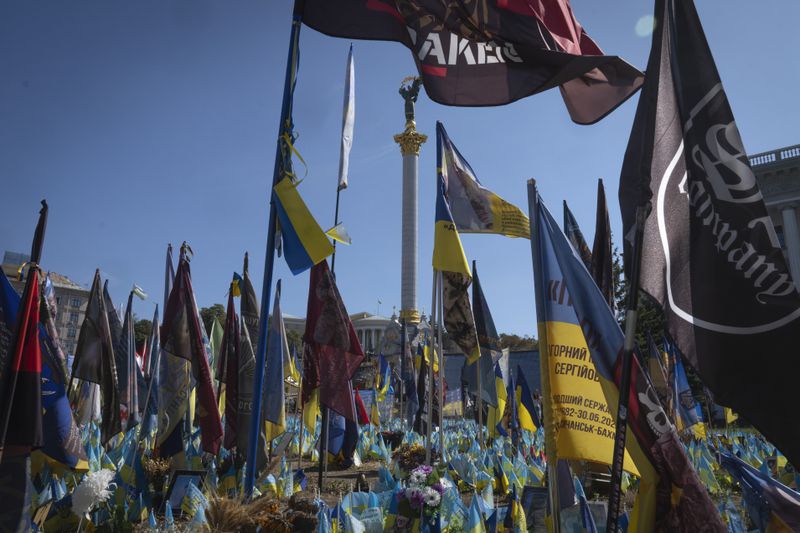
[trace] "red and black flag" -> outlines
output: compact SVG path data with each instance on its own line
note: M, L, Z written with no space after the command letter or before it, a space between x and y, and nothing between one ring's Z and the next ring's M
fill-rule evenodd
M577 123L590 124L600 120L633 94L642 84L643 74L619 57L605 55L577 21L567 0L369 0L307 0L299 3L303 22L318 31L336 37L400 42L412 51L428 95L432 100L445 105L468 106L502 105L558 86L572 119Z
M357 421L349 382L364 358L364 353L346 310L326 259L311 268L305 334L304 375L302 393L304 405L310 400L313 389L319 388L320 403L352 421Z
M201 432L201 446L204 451L216 455L221 445L223 433L209 366L202 337L201 326L194 298L187 252L188 247L183 245L174 281L174 285L168 299L161 332L162 346L167 357L178 357L190 361L196 384L197 405L196 416Z
M640 287L662 305L670 336L720 404L732 407L746 418L795 464L800 464L800 424L787 422L796 419L796 373L786 370L797 368L795 348L800 345L800 296L786 264L776 232L750 164L697 13L691 0L656 0L655 20L657 24L647 70L648 75L641 95L622 170L619 193L625 236L634 229L637 207L648 204L653 209L644 226Z
M43 443L41 390L41 375L42 359L39 332L40 299L39 294L39 264L47 220L48 206L43 200L32 246L31 257L21 303L17 314L8 356L2 358L2 368L0 368L0 397L3 402L0 406L0 457L7 446L18 446L28 448L40 448Z
M600 178L598 182L595 232L591 256L591 273L595 282L611 308L614 308L613 258L612 251L611 230L603 182Z
M218 380L225 384L225 404L224 408L225 420L225 435L224 444L225 448L230 449L236 446L237 438L237 417L238 383L240 342L239 319L236 313L234 302L234 283L229 290L225 324L219 357L218 367L216 375Z
M105 300L102 293L99 269L95 273L84 320L80 331L70 379L79 379L99 384L101 392L101 440L103 444L107 443L111 438L122 430L117 372L108 312L105 306Z

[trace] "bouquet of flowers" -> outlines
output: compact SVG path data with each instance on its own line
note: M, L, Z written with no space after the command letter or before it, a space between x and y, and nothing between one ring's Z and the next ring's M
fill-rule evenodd
M401 510L408 516L419 516L420 512L429 518L437 515L446 488L445 483L439 471L427 465L422 465L412 470L404 488L399 492Z

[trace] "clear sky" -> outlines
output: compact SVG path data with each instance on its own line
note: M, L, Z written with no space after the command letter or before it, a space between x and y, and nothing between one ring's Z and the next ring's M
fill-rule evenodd
M136 306L137 314L148 319L163 292L164 247L187 240L196 253L191 268L199 306L223 303L232 271L240 271L244 251L251 252L251 273L261 294L268 205L291 11L289 0L136 0L29 1L6 0L0 10L0 250L28 251L41 197L47 198L51 209L42 265L88 285L96 267L107 277L115 303L121 303L134 282L153 296ZM440 106L421 95L417 107L418 129L430 137L420 157L419 308L430 309L435 169L435 120L441 120L486 187L526 209L526 178L535 177L550 209L560 219L562 198L569 202L590 243L593 234L596 178L605 179L616 242L620 223L615 191L638 95L594 127L573 125L556 90L501 107L475 109ZM403 130L403 102L396 92L402 78L416 71L409 51L396 43L356 41L356 121L349 187L341 196L341 217L353 239L353 246L339 248L336 264L338 282L349 312L368 311L389 315L400 299L401 156L391 136ZM748 152L753 153L799 143L797 89L800 84L796 44L800 5L796 0L697 0L697 6ZM304 26L300 36L301 62L295 100L296 146L309 166L300 192L323 227L333 223L344 72L349 40L329 38ZM499 331L535 335L534 297L529 241L492 235L461 236L468 259L475 259ZM637 21L652 14L652 2L639 0L572 0L575 15L606 53L619 55L644 70L651 37L637 35ZM309 274L292 276L282 259L277 259L275 275L284 279L283 312L304 316Z

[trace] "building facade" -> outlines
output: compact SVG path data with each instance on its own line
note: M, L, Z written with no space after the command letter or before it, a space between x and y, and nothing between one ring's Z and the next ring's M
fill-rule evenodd
M380 349L382 339L385 330L395 317L390 318L365 312L361 312L349 316L364 351L370 353L377 355ZM302 335L305 330L305 318L284 314L283 316L286 329L294 331Z
M784 252L789 268L798 290L800 290L800 224L798 224L798 211L800 207L800 145L795 145L749 156L750 164L760 186L768 212L774 224L777 238Z
M42 274L49 275L55 292L57 307L57 314L55 318L55 325L63 347L66 356L74 355L77 345L78 335L84 319L89 299L89 290L81 286L67 277L52 271ZM2 267L4 272L17 292L21 294L24 287L23 282L17 280L19 267L29 260L29 256L19 253L6 251L4 255Z

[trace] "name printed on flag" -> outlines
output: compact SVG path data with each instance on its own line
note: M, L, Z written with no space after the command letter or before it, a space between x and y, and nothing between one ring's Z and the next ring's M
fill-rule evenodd
M508 61L519 63L523 61L516 51L512 43L504 43L502 46L493 42L478 42L462 38L449 32L431 32L423 36L411 28L407 27L411 41L421 62L424 62L423 69L434 61L438 64L443 66L466 65L480 65L504 63Z
M587 445L591 442L591 447L606 448L611 453L615 431L615 422L609 411L600 383L600 377L592 361L583 332L579 325L560 322L547 322L547 338L560 341L548 345L548 356L553 414L559 448L564 457L579 457L578 448ZM561 430L582 432L590 440L584 443L579 443L572 438L558 437Z

